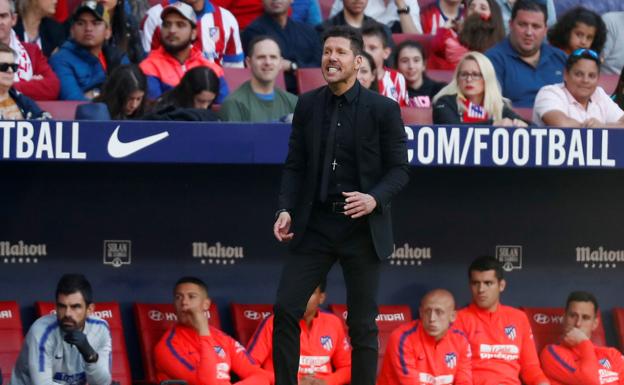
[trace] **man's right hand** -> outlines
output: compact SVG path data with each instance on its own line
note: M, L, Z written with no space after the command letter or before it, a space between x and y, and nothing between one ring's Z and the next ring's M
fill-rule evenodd
M279 215L274 225L273 230L274 235L276 239L280 242L288 242L293 238L294 234L291 232L289 232L291 224L291 217L289 213L283 210Z
M589 337L582 331L579 328L573 327L565 333L563 340L563 342L569 346L575 346L584 341L589 339Z
M192 327L197 331L200 336L205 336L210 335L208 320L203 310L201 309L196 309L192 310L187 310L188 318L190 322Z

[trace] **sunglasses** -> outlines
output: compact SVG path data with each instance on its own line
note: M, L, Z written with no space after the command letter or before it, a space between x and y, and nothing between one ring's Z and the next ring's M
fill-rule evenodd
M8 72L9 68L13 71L11 72L17 72L18 68L18 64L14 63L0 63L0 72Z
M579 48L572 52L571 56L580 56L587 55L595 59L599 59L599 56L597 52L593 50L585 48Z

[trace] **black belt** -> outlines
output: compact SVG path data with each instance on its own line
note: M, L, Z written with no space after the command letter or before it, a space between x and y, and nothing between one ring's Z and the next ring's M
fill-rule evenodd
M333 213L340 214L344 213L344 207L347 203L343 200L345 199L339 200L333 200L328 197L328 200L324 202L317 201L315 206L321 210Z

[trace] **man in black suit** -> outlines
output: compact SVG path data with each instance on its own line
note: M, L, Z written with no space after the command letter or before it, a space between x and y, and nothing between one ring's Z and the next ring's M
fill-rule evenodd
M290 241L293 256L289 258L282 273L275 306L273 359L275 366L276 385L296 385L299 360L300 320L305 310L307 300L335 262L340 261L347 289L348 325L353 351L351 385L374 385L376 376L378 347L376 322L377 308L376 301L381 261L394 251L390 210L391 199L409 182L406 137L398 105L392 100L362 87L355 78L362 59L363 42L360 34L350 27L342 26L330 29L325 33L321 69L328 85L300 96L294 115L288 153L284 168L274 235L281 242ZM312 376L303 376L299 384L312 385L325 383Z

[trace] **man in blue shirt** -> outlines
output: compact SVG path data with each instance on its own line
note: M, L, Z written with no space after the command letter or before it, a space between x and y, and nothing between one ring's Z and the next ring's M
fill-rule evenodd
M270 36L277 41L283 58L281 68L285 73L286 86L289 92L297 93L295 73L299 67L320 67L321 55L321 44L315 29L309 25L295 21L287 15L293 0L263 0L264 14L247 26L242 34L242 42L245 53L249 56L249 44L254 37L262 35Z
M537 93L542 86L563 82L563 71L566 60L566 54L544 42L547 30L546 24L547 16L547 10L543 3L532 0L517 0L513 7L511 20L509 24L510 32L508 37L486 52L495 69L498 80L501 86L503 96L510 99L514 107L532 107Z

